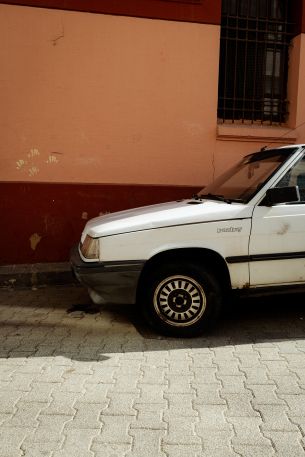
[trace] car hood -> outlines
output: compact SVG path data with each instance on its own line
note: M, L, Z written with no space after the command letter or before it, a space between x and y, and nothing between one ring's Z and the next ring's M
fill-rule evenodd
M97 217L88 221L83 232L82 241L87 233L94 238L132 232L188 224L209 222L223 220L237 219L251 217L251 210L247 205L236 203L230 204L223 202L208 200L182 200L172 202L153 205L117 212Z

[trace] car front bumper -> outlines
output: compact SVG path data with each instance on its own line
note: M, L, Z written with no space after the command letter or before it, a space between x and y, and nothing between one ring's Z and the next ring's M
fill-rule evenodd
M145 261L141 260L137 261L96 262L86 262L81 259L77 245L72 248L70 260L71 267L75 276L81 284L88 288L92 296L92 291L106 303L123 304L131 304L136 302L136 296L138 281Z

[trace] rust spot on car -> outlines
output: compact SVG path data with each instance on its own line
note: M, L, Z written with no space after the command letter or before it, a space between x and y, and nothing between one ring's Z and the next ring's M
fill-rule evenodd
M283 235L287 233L289 229L289 224L286 223L282 225L281 229L277 231L278 236L279 235Z

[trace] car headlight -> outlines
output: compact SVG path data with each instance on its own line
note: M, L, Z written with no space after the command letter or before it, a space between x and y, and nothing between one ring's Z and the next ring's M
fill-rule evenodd
M97 238L92 238L91 236L87 235L86 236L84 240L80 245L80 250L84 258L90 259L99 260L99 239Z

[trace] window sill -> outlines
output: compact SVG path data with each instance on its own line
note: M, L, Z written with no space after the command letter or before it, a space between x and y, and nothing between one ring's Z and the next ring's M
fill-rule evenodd
M260 125L261 126L256 125L224 124L217 124L217 140L226 141L259 142L268 142L286 144L291 144L295 142L297 138L295 131L284 127L276 127Z

